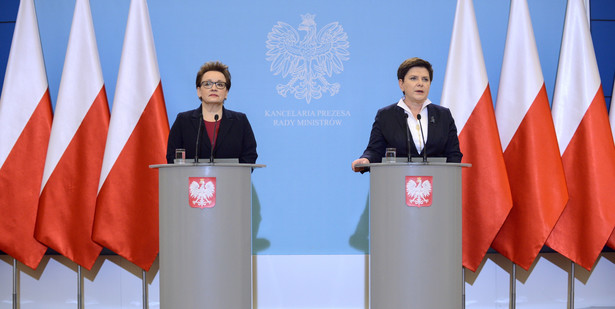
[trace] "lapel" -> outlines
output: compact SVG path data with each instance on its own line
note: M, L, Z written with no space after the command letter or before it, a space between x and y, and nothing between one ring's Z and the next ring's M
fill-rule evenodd
M427 124L428 130L427 144L432 144L429 142L435 142L436 136L436 132L435 132L437 128L436 126L437 120L437 114L435 110L432 105L434 104L432 103L427 106L428 114Z
M407 125L407 121L406 114L405 110L400 107L396 107L401 111L397 113L395 113L395 118L399 128L399 130L403 132L405 130L406 130Z
M410 138L410 145L411 149L407 149L408 156L411 156L412 153L418 153L418 151L413 140L412 134L408 131L409 129L407 122L408 120L406 117L406 112L403 108L399 107L396 107L402 112L398 113L394 113L397 115L395 117L399 126L399 131L397 132L402 132L406 131L404 135L403 134L404 141L404 145L407 145L407 141L406 138Z
M220 140L226 140L231 128L233 125L235 119L233 115L227 110L223 107L222 117L221 120L219 128L219 132L217 133L216 144L214 149L214 153L217 153L217 151L219 147L219 144L218 146Z

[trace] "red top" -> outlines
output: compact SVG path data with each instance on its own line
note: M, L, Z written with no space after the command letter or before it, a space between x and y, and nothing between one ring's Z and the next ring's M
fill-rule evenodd
M214 122L204 121L205 123L206 130L210 141L212 142L212 148L214 148L216 140L219 130L221 119L220 121ZM214 131L213 133L214 127L215 125L215 132L216 136L214 138Z

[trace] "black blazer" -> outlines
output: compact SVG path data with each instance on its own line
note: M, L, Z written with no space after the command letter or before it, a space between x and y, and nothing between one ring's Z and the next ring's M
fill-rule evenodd
M240 163L255 163L258 156L256 149L257 145L255 139L251 126L245 114L227 109L223 107L223 111L214 149L214 158L238 158ZM201 105L196 109L179 113L171 128L168 139L167 152L167 163L173 163L175 155L175 149L180 148L186 149L186 159L193 159L195 155L197 135L199 128L199 121L202 122ZM199 159L205 159L200 162L209 162L211 147L211 143L203 123L201 129L199 145Z
M378 163L382 161L382 157L384 157L386 148L396 148L397 156L402 157L408 157L406 119L404 110L395 103L383 108L378 111L373 124L371 133L369 143L361 158L366 158L372 163ZM446 157L448 162L461 162L462 154L460 151L456 127L451 113L449 109L435 104L427 104L428 122L428 129L427 142L425 147L428 157ZM407 132L409 134L411 151L411 157L419 157L423 156L423 152L419 153L412 138L412 135Z

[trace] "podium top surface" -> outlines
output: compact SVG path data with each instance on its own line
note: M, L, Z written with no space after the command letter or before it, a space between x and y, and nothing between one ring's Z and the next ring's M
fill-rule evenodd
M148 166L151 168L174 168L197 167L205 166L228 167L244 167L259 168L263 168L267 166L263 164L236 163L215 163L217 162L212 163L206 162L200 163L189 162L181 164L157 164Z
M394 166L443 166L466 167L471 167L471 164L467 163L457 163L435 162L401 162L387 162L377 163L361 164L357 164L356 167L373 167Z

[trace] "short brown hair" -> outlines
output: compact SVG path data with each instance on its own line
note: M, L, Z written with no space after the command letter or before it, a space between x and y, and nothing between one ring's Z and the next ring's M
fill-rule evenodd
M414 67L422 67L428 70L430 79L431 82L433 79L433 69L431 65L428 61L427 61L420 58L414 57L406 60L400 65L397 72L398 80L403 80L410 69Z
M229 71L228 66L218 61L211 61L202 65L196 76L196 88L200 87L202 77L206 72L211 71L217 71L221 73L225 76L226 81L226 85L227 91L230 90L231 84L231 76Z

